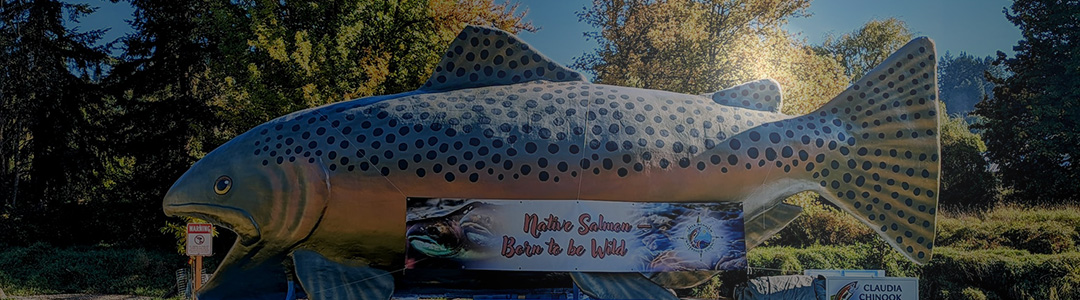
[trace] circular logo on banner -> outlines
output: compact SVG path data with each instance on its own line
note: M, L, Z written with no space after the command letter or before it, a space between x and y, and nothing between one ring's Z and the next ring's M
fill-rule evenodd
M699 252L705 252L712 247L714 238L712 231L707 225L698 223L690 226L688 229L688 233L685 240L689 248Z

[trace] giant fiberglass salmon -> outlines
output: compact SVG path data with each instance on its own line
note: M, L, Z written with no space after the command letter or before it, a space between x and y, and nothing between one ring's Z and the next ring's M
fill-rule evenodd
M285 278L280 264L291 256L298 278L312 297L374 298L387 298L394 285L385 272L400 268L405 245L406 197L433 197L475 199L573 199L645 202L742 202L745 211L748 247L757 244L790 222L801 211L780 201L801 191L815 191L871 228L908 259L925 264L932 256L939 173L939 133L934 45L927 37L913 40L817 111L799 116L781 114L781 90L774 80L760 80L710 94L696 95L588 83L581 75L555 63L507 32L470 25L455 39L427 82L416 91L351 100L296 112L265 123L233 139L197 162L169 191L163 204L166 214L200 217L235 231L240 237L200 296L204 299L251 297L280 290ZM641 285L640 274L577 275L573 278L585 289L604 290L603 285L636 286L631 293L665 293L663 288ZM344 275L330 276L327 269ZM671 297L654 294L642 297Z

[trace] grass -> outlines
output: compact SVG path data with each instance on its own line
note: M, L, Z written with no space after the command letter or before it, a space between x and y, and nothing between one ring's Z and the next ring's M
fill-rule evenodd
M1077 251L1080 239L1080 207L1064 206L1053 208L1032 208L1015 205L1003 205L985 212L957 214L953 216L939 219L936 243L941 246L950 246L960 249L970 250L1005 249L1027 250L1032 253L1045 254L1053 254Z
M174 284L174 272L185 265L186 258L170 252L154 252L141 249L118 249L103 247L92 247L54 248L45 244L36 244L29 247L14 247L0 250L0 288L9 296L18 296L65 293L119 294L160 297L171 291Z

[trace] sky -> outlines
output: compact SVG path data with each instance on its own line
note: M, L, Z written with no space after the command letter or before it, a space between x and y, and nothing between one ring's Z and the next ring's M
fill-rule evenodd
M1013 4L1011 0L818 0L811 3L809 12L812 16L790 20L784 28L813 44L820 44L827 34L840 35L854 31L870 20L894 17L905 22L916 36L927 36L934 40L938 51L943 54L948 51L954 55L964 52L978 56L994 56L1000 50L1012 56L1012 47L1022 38L1019 29L1006 19L1002 11ZM573 0L521 0L521 8L529 8L526 19L541 29L534 33L520 33L521 38L533 45L547 56L567 66L572 64L574 59L593 49L598 45L595 41L586 40L582 33L597 30L578 20L577 13L591 5L591 1Z
M1012 0L814 0L809 9L810 17L792 19L785 27L788 31L797 34L812 44L820 44L828 34L839 35L853 31L870 20L894 17L906 23L916 36L928 36L936 42L938 52L943 54L947 51L955 55L964 52L978 56L993 56L999 50L1012 55L1012 48L1021 38L1020 30L1007 20L1002 12L1004 8L1011 6ZM595 49L597 42L584 38L584 33L597 30L578 20L577 13L592 5L590 0L520 0L520 9L528 9L525 19L541 29L534 33L525 32L518 34L521 38L552 59L566 66L572 65L575 58ZM94 14L84 17L78 25L84 30L111 28L101 41L108 42L132 31L126 21L132 19L132 8L126 3L114 3L102 0L76 1L100 7Z

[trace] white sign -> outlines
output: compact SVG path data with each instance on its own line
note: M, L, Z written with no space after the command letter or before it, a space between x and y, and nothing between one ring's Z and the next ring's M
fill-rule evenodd
M828 299L834 300L919 300L918 285L918 280L914 278L888 277L864 277L830 276L826 276L826 287Z
M832 277L840 276L847 277L885 277L886 275L884 270L837 270L815 269L804 270L804 275L810 276L815 278L819 276Z
M212 235L213 225L206 223L191 223L187 225L187 234L186 253L190 256L211 256L213 251L212 246Z

